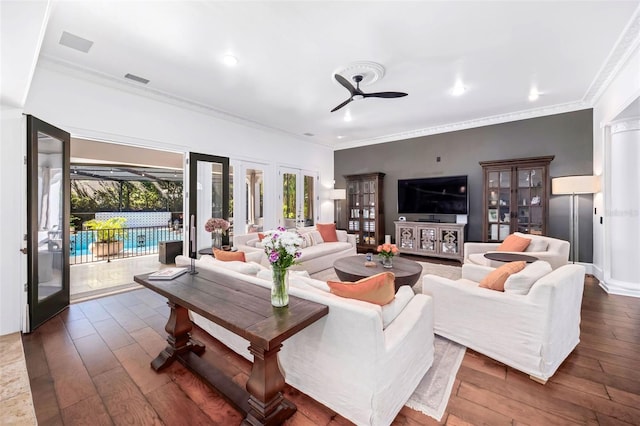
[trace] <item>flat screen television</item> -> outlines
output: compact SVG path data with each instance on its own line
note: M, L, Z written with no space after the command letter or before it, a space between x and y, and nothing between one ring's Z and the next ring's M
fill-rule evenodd
M398 213L403 214L468 214L468 209L467 176L456 176L410 179L398 179Z

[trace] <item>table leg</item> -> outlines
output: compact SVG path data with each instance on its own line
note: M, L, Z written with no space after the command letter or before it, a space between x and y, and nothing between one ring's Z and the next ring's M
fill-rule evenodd
M188 314L188 310L185 308L172 302L166 302L171 309L171 313L165 328L168 334L167 340L168 345L151 363L152 368L156 371L160 371L168 366L175 360L177 356L185 352L191 351L199 355L204 352L205 346L200 342L191 338L190 333L192 329L192 324Z
M284 398L282 393L285 383L284 376L279 366L277 354L282 346L281 344L270 350L252 345L248 348L254 357L254 361L249 379L246 384L246 388L250 395L249 400L249 411L242 425L278 425L295 413L297 408L294 404Z

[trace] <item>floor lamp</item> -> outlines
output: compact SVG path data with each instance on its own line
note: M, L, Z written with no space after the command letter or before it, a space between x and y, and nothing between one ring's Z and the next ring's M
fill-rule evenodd
M342 219L341 208L342 200L346 199L346 189L331 189L329 199L334 200L335 214L336 228L342 229L341 223Z
M585 194L592 194L599 191L599 180L597 176L584 175L586 176L569 176L552 178L552 195L570 195L570 210L571 214L570 229L571 258L573 263L579 260L579 197L576 195Z

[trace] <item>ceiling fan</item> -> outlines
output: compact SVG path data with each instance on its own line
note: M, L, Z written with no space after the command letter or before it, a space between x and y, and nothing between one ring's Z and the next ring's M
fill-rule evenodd
M365 93L360 90L359 85L363 79L363 75L354 75L352 78L356 84L355 88L346 78L339 74L334 74L334 78L351 93L351 97L330 111L333 112L345 106L349 103L355 100L358 100L370 97L387 98L395 98L407 96L409 94L402 92L387 92Z

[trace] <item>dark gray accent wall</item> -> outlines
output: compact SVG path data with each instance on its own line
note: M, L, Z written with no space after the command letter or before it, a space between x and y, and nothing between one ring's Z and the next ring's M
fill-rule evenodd
M334 170L335 188L345 188L344 175L377 172L385 172L385 234L395 235L394 222L398 219L397 204L397 179L459 175L468 175L470 213L466 230L468 241L482 241L482 169L478 161L495 160L554 155L555 159L550 163L550 177L572 175L591 175L593 171L592 109L578 111L542 117L405 140L335 151L334 156ZM552 196L550 198L548 236L570 241L570 196ZM580 208L579 261L592 263L593 243L592 221L593 217L593 204L591 195L580 195ZM455 221L455 216L441 216L435 218L444 221ZM430 217L423 215L405 215L408 220Z

